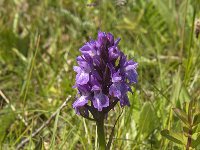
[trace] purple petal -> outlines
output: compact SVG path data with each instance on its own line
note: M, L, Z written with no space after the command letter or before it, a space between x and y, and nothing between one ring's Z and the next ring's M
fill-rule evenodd
M81 107L88 103L88 96L82 96L78 98L77 99L73 104L73 108Z
M100 45L105 45L107 40L107 37L105 32L98 32L98 39L97 40Z
M115 46L117 46L121 39L119 38L117 38L117 39L114 43Z
M75 72L80 73L81 72L81 68L78 66L74 66L73 68Z
M126 106L130 106L130 104L127 94L126 94L121 98L120 99L120 104L122 107L128 105Z
M103 107L108 107L109 105L109 99L106 95L101 92L99 93L94 95L93 103L94 107L98 109L98 111L102 111Z
M110 95L115 97L120 98L121 96L122 95L120 90L118 90L116 86L114 85L116 84L112 84L109 89L109 93Z
M92 76L97 80L101 81L102 79L98 72L95 70L93 70L92 73L93 75Z
M125 68L125 72L126 76L130 82L131 83L137 83L137 79L138 73L137 75L136 69L138 64L132 61L130 61L126 64L128 64Z
M77 58L77 62L81 68L82 69L87 72L90 72L91 70L91 66L90 62L87 62L83 56L78 56Z
M136 70L128 70L130 71L126 71L126 76L130 82L131 83L137 83L137 78L138 76Z
M86 53L92 49L88 46L90 45L85 44L87 45L84 45L84 46L80 48L80 50L82 53Z
M83 85L88 83L89 79L89 74L84 72L85 71L82 71L76 75L76 84L78 84Z
M121 52L120 63L119 61L120 67L124 67L124 66L126 62L126 56L122 53Z
M110 43L110 45L113 45L114 43L114 37L111 33L107 33L107 38Z
M117 90L114 84L112 84L109 89L109 93L110 95L115 97L120 98L121 96L122 95L120 90Z
M80 49L81 53L85 55L86 54L90 55L91 57L95 56L97 52L96 49L96 42L92 40L93 41L91 41L87 43L82 47Z
M101 90L100 86L95 85L92 87L92 91L100 91Z
M93 60L94 66L100 66L100 57L96 55L96 56L93 57Z
M122 78L119 73L119 71L115 73L112 75L112 82L118 82L122 80Z
M132 61L128 61L125 69L126 71L131 70L136 70L136 69L138 65L138 63L134 62L131 60Z
M91 87L87 84L82 85L79 84L75 86L77 87L80 94L83 95L90 95Z
M111 47L107 50L109 50L109 59L112 60L116 59L120 56L120 52L117 47L113 46L114 47Z
M127 87L126 83L122 82L117 82L115 83L114 83L110 86L109 91L109 93L110 95L115 97L120 98L125 94L126 94L128 90L128 85Z

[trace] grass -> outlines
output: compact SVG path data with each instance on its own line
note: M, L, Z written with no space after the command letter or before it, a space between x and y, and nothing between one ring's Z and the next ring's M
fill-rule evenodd
M9 105L2 97L0 100L0 137L1 149L15 149L16 144L24 137L30 137L30 133L39 127L42 123L46 121L65 99L69 95L75 96L76 92L73 88L75 74L72 67L76 64L76 58L79 54L78 50L88 39L96 37L98 30L114 33L115 37L121 37L120 48L130 58L134 58L139 64L138 72L139 76L139 83L134 89L134 95L129 95L131 107L125 107L122 115L116 125L112 149L133 149L137 150L154 149L183 149L183 147L168 141L160 135L160 130L167 129L180 130L180 123L173 114L171 109L175 107L183 107L183 102L195 99L200 100L200 41L194 37L194 20L200 17L200 3L196 0L153 0L145 1L125 0L125 5L119 5L121 0L112 0L110 1L102 0L94 6L86 6L93 1L87 0L68 1L60 0L29 1L27 0L1 0L0 6L0 89L9 100ZM71 105L75 99L71 99L66 108L56 116L55 120L28 144L24 147L27 149L94 149L96 146L96 131L95 124L76 115ZM114 124L122 109L118 105L115 110L110 113L106 123L107 140ZM29 126L26 126L17 116L19 114L24 117ZM14 112L11 108L11 103L16 109Z

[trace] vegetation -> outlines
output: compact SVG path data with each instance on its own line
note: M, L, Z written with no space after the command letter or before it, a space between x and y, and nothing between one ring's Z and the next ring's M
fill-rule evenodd
M99 30L109 32L121 38L120 47L123 52L138 63L138 72L139 80L133 95L129 94L131 107L124 107L123 112L116 124L114 136L110 149L133 149L138 150L159 149L166 150L176 149L181 150L187 147L188 139L195 141L189 146L200 150L200 129L199 125L200 99L200 40L195 35L195 20L200 17L200 0L112 0L108 1L102 0L96 2L89 0L45 0L41 1L31 0L0 0L0 88L1 92L0 105L0 139L1 149L14 149L20 143L23 138L29 138L30 142L25 145L24 149L93 149L97 148L96 124L76 115L72 107L76 92L72 87L75 81L75 73L72 68L76 63L76 57L80 55L79 48L91 38L95 38ZM70 94L72 97L65 108L56 115L54 120L36 136L32 138L30 135L46 121L59 107ZM123 108L117 106L115 110L111 111L105 123L107 141L114 125ZM192 139L186 134L192 130Z

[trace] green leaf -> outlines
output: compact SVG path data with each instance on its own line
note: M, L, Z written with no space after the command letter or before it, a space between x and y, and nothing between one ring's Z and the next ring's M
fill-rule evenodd
M193 125L194 126L198 125L200 122L200 113L199 113L194 116Z
M173 88L171 100L172 100L173 105L177 105L176 104L178 100L180 95L181 85L181 81L180 76L178 71L173 79L173 85L172 83Z
M178 118L181 120L182 120L182 123L183 121L186 125L190 126L189 125L187 117L187 114L183 111L182 110L177 108L173 108L173 110Z
M184 84L181 85L180 95L179 99L183 102L190 102L191 97L189 93L189 92Z
M193 134L197 132L198 132L198 126L193 126L192 130Z
M168 139L169 140L178 144L180 144L184 145L184 141L183 134L181 133L177 133L170 131L166 129L161 131L161 135Z
M141 112L140 111L139 126L139 130L141 134L145 134L143 135L146 136L150 134L158 125L158 119L156 114L153 109L152 104L150 102L146 102L143 106Z
M175 105L184 103L185 102L189 102L190 98L191 99L188 91L184 84L183 84L181 79L180 76L180 72L177 72L177 73L174 78L173 81L173 86L172 84L173 88L172 95L171 99L173 104Z
M2 143L6 135L7 130L13 122L15 117L15 116L10 107L6 107L8 108L4 108L4 109L0 111L1 116L0 114L0 124L1 122L0 131L0 144Z
M199 135L196 140L192 139L192 147L195 148L199 145L200 145L200 135Z

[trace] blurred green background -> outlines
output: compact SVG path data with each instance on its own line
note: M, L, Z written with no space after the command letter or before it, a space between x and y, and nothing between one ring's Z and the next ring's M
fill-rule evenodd
M139 82L133 89L135 94L129 95L131 107L126 107L116 126L112 149L134 149L138 150L159 149L182 149L184 148L169 141L160 135L160 131L164 129L169 129L180 130L181 123L175 118L171 110L174 107L182 107L182 103L194 99L200 99L200 39L195 38L194 31L194 20L200 17L200 0L100 0L98 1L86 0L0 0L0 88L1 92L0 103L0 139L1 149L14 149L23 137L30 137L31 133L45 122L56 109L61 105L68 95L75 96L76 92L73 88L75 73L72 66L76 65L76 58L79 54L79 48L87 41L92 38L95 39L99 30L112 33L116 38L121 37L120 48L130 58L139 63L138 70L139 78ZM96 131L95 124L76 115L71 105L75 99L72 98L65 109L58 115L54 121L37 136L32 139L25 147L25 149L95 149L96 145ZM120 113L121 109L118 105L115 110L111 111L106 122L106 132L108 138L115 121ZM18 116L19 114L24 118L28 125L27 127ZM9 103L2 97L2 93L7 97ZM11 109L11 103L15 110Z

